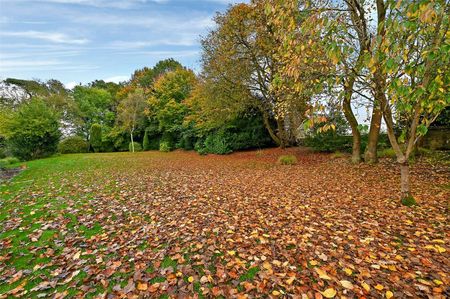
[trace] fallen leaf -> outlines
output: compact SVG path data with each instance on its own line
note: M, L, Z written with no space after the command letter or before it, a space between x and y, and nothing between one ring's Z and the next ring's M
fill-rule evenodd
M321 292L322 295L327 298L334 298L336 294L337 293L335 289L331 288L326 289L324 292Z
M345 280L341 280L340 282L343 287L347 289L352 289L354 288L353 284L349 281Z

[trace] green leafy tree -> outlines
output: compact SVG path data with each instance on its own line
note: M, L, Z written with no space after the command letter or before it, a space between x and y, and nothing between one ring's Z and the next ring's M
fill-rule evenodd
M95 87L76 86L73 92L73 96L76 106L76 120L75 125L76 131L79 135L83 136L88 140L90 128L95 123L102 125L104 127L113 127L115 120L115 113L113 109L114 104L113 99L109 91Z
M155 82L153 91L148 101L149 106L148 115L150 122L156 122L158 126L157 130L165 136L164 142L171 143L175 143L180 139L181 133L184 129L184 119L189 111L185 101L190 95L196 83L196 76L191 70L180 68L172 72L169 72L162 76Z
M382 91L382 102L383 116L386 123L388 136L392 147L395 152L401 172L401 194L402 202L406 204L414 202L411 192L409 174L409 159L417 143L427 132L428 128L436 119L450 104L450 98L448 87L450 82L449 71L450 60L449 49L449 6L447 1L427 1L386 1L387 9L391 12L387 17L384 38L377 41L375 54L369 62L372 78L376 91ZM396 117L407 118L407 125L403 126L400 136L396 136L394 128Z
M99 124L95 123L90 127L89 140L90 144L94 151L95 152L100 152L102 148L102 126Z
M60 115L52 109L41 99L37 98L33 98L29 102L21 104L16 111L12 111L4 117L0 125L0 135L5 136L9 148L12 154L24 160L36 159L52 155L56 152L58 144L61 134L59 125Z

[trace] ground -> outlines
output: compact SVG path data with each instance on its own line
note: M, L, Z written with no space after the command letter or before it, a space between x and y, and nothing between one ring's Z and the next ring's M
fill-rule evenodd
M450 264L448 252L449 234L449 169L417 161L412 168L412 190L420 205L406 208L400 204L398 170L389 159L373 166L363 164L354 166L346 159L294 149L287 150L269 149L237 153L226 156L201 156L192 152L161 153L157 152L67 155L29 162L26 169L11 181L0 186L0 297L104 297L108 298L177 297L254 297L338 298L429 297L444 298L449 296ZM287 153L296 154L298 165L279 165L276 161L279 156Z

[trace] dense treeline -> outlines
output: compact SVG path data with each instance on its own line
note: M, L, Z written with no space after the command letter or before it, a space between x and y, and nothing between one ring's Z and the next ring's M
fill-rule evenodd
M1 104L2 118L2 157L11 154L25 160L44 157L55 153L58 145L61 153L155 150L170 151L175 149L196 150L200 153L211 153L224 154L240 149L265 147L271 145L272 141L265 130L258 111L248 109L225 122L205 125L200 114L192 112L200 105L194 93L199 83L198 76L173 59L167 59L160 62L153 67L135 71L130 81L119 84L101 81L95 81L85 85L79 85L68 91L58 80L50 80L46 82L12 79L5 80L3 96Z
M137 70L128 83L116 84L99 81L67 91L58 81L39 82L8 79L5 84L21 87L22 93L10 87L10 94L2 103L1 141L14 154L24 159L34 158L48 154L54 149L59 136L54 127L56 117L64 138L60 145L62 152L73 152L76 145L80 151L118 151L148 149L168 151L178 148L196 150L201 153L226 153L240 149L260 147L274 144L284 147L306 141L311 146L331 151L342 148L351 150L353 162L377 163L377 148L390 144L400 166L402 175L402 198L410 197L408 164L418 142L442 111L449 107L449 4L443 0L399 1L385 0L299 1L254 0L247 4L237 4L215 17L216 27L202 38L202 71L197 75L172 59L162 61L153 67ZM356 107L364 107L370 120L370 126L361 125L355 115ZM32 142L40 145L23 153L23 134L30 134ZM345 145L335 141L351 132L351 141L345 136ZM379 136L384 119L387 137ZM40 120L31 124L16 118L24 118Z

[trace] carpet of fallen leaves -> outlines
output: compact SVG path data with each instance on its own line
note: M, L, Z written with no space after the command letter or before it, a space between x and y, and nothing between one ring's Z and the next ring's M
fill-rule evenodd
M445 298L450 295L449 226L449 168L418 162L412 168L413 192L420 205L408 208L400 205L398 196L399 180L398 170L391 160L383 160L377 165L351 165L346 158L332 159L330 155L310 153L300 149L269 149L237 153L226 156L202 156L189 152L159 153L155 152L75 155L64 156L32 163L10 183L1 187L0 297L61 298L67 297L124 298L214 297L233 298L285 297L302 298ZM298 165L286 166L276 164L278 157L285 153L296 154Z

